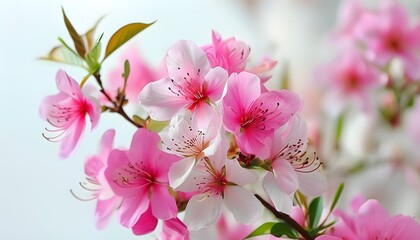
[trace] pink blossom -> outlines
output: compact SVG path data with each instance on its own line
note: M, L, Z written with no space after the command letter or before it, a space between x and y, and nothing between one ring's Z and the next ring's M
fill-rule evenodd
M208 45L202 47L206 54L209 60L210 64L212 68L219 66L226 70L229 74L242 72L245 68L247 62L247 58L250 52L250 47L241 41L237 41L234 37L222 40L221 35L215 31L212 31L212 44Z
M265 92L261 94L260 81L256 75L246 72L242 72L238 74L232 74L228 82L228 89L223 101L224 112L223 119L226 130L235 134L237 144L242 151L247 154L255 154L265 148L265 141L269 138L273 136L275 130L287 122L295 113L300 107L300 101L297 95L291 92L285 90Z
M362 20L361 24L368 25L363 29L362 42L367 45L368 55L371 59L382 66L386 66L392 58L397 58L401 60L409 77L414 80L420 80L420 68L417 67L420 65L420 23L413 27L410 24L408 15L404 8L395 1L389 0L391 1L384 1L383 9L372 17Z
M165 153L158 149L159 135L144 129L140 129L134 134L129 151L112 150L108 159L108 165L105 171L105 176L115 194L122 197L123 201L119 210L120 214L120 221L123 226L133 228L134 234L143 234L152 231L156 225L157 219L167 220L176 217L177 211L177 207L174 199L169 192L168 179L167 173L171 164L178 159L176 156Z
M380 203L373 199L371 199L362 204L360 207L354 210L353 214L348 214L340 210L336 210L335 213L339 219L337 223L333 226L327 234L344 239L417 239L420 234L420 224L412 217L402 215L390 216L384 207Z
M256 75L260 78L261 84L261 91L263 92L267 92L268 90L264 85L264 83L268 81L272 76L271 77L270 71L277 65L277 61L274 60L269 57L264 57L261 62L257 65L246 70L248 72L252 73Z
M139 95L140 106L143 106L153 119L161 121L171 119L180 109L187 109L193 112L194 118L206 118L207 113L211 108L210 104L215 102L221 98L228 76L226 71L219 67L211 69L208 60L204 51L192 42L183 40L175 44L175 46L168 51L168 55L166 59L169 77L164 78L146 85Z
M166 75L166 70L163 66L158 69L152 68L150 65L142 56L139 49L133 45L123 52L120 57L120 62L119 60L118 65L109 72L107 84L106 89L109 94L113 97L117 96L118 89L122 90L124 82L123 74L124 70L124 64L125 60L128 60L130 65L130 73L127 82L126 90L125 94L127 99L131 102L137 102L139 93L148 83L158 80Z
M245 224L249 224L255 221L260 215L262 211L262 206L249 190L241 187L257 180L256 175L241 167L236 160L226 160L226 151L219 149L212 157L206 157L196 165L187 179L178 189L185 192L198 191L199 193L190 199L186 208L184 221L190 230L199 230L215 222L221 214L221 210L223 205L232 213L237 221Z
M216 228L218 237L218 240L230 240L245 239L254 229L252 226L230 222L226 215L227 214L222 214L216 224Z
M108 156L110 152L113 148L113 142L115 134L115 130L111 129L103 134L100 145L101 148L98 154L90 157L86 160L85 165L85 173L87 177L87 182L93 185L93 187L86 187L93 192L93 197L97 199L96 212L96 225L98 229L101 229L107 225L112 214L119 206L121 204L122 198L114 194L105 177L104 172L106 168Z
M160 133L161 139L161 150L185 158L171 165L169 172L169 179L171 187L175 189L186 179L196 163L205 156L209 156L213 155L220 144L221 138L220 132L222 124L222 120L218 113L214 110L210 110L206 118L196 121L192 118L192 114L188 111L181 115L177 115L173 117L168 127L167 127Z
M179 219L177 218L172 218L174 219L165 220L163 224L162 239L163 240L188 240L190 239L189 232L186 225Z
M371 65L366 61L358 50L353 48L348 48L333 62L320 68L317 74L318 79L329 89L328 106L335 104L337 108L342 108L346 100L351 99L357 104L365 110L371 109L370 98L373 90L382 85L382 79L380 74L376 67Z
M66 158L71 154L79 143L86 124L86 115L89 115L91 125L91 129L95 128L99 121L100 113L100 106L94 101L83 95L78 83L72 78L66 74L63 70L58 70L56 77L56 83L59 93L55 95L46 96L41 104L40 109L40 115L45 120L53 127L53 129L45 128L48 134L42 134L46 139L52 142L62 141L59 153L60 158Z
M344 3L339 12L338 17L339 15L338 24L338 29L335 35L338 40L345 41L349 40L353 41L357 40L359 33L359 29L361 24L361 19L364 19L365 15L370 13L361 5L360 0L348 0L343 2Z
M297 189L306 196L317 196L323 193L326 187L326 178L319 170L321 165L315 152L311 152L307 147L307 126L296 114L288 123L288 124L276 131L273 139L267 142L270 150L269 156L266 161L271 162L272 171L267 173L263 181L263 185L264 189L274 204L277 210L289 212L291 209L291 197Z

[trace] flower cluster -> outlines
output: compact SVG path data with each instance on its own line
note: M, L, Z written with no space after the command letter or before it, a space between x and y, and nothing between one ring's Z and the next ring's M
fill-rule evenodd
M323 170L323 164L309 135L309 130L300 113L303 105L298 95L287 89L269 90L265 84L277 62L268 58L263 59L259 64L248 66L250 59L250 46L232 37L225 39L213 30L211 43L201 46L189 40L179 40L168 50L161 68L151 68L134 49L122 55L122 64L111 71L106 83L102 81L101 64L111 54L134 35L149 27L152 24L132 23L121 28L109 39L103 59L99 60L102 37L94 42L91 35L79 35L63 11L64 19L75 46L75 50L64 44L50 52L46 59L79 65L89 72L79 83L62 70L57 73L56 82L59 93L45 98L41 104L40 115L50 125L42 136L52 142L61 142L60 158L68 158L80 143L88 117L92 131L97 126L101 115L107 113L117 114L136 128L129 147L114 148L114 136L118 130L110 129L103 134L99 152L87 158L84 166L86 179L79 184L92 195L85 199L70 191L80 200L96 200L96 226L103 229L115 211L122 226L131 229L136 236L154 232L160 220L162 224L161 239L189 239L204 229L216 229L221 240L228 236L233 239L270 234L275 237L285 236L297 239L326 239L389 238L418 236L420 225L410 217L390 217L375 199L359 205L352 216L341 210L334 210L343 189L341 184L328 209L324 211L322 195L328 186ZM410 84L420 79L416 66L417 57L417 27L410 27L402 9L397 5L390 3L382 11L370 12L354 2L347 9L336 37L348 46L340 59L319 72L325 83L332 88L334 96L349 96L363 104L370 96L369 91L379 87L388 65L396 58L403 62L404 75ZM379 223L371 228L364 227L371 218ZM275 222L262 213L269 210L276 218ZM402 234L398 229L399 225L408 231ZM88 81L96 81L97 87L92 86ZM229 216L235 220L233 224L228 222ZM388 85L392 85L393 79L388 78ZM338 221L330 220L331 214ZM126 111L128 106L134 115Z

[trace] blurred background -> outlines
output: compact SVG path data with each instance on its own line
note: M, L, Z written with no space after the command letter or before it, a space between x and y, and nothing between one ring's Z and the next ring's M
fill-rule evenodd
M239 0L233 1L213 0L199 1L189 0L167 1L161 0L123 1L103 0L65 0L61 1L45 0L18 0L12 1L0 0L0 63L2 91L0 97L3 104L0 123L0 239L134 239L131 231L120 226L114 217L107 228L100 231L95 229L94 216L95 202L81 202L72 197L69 190L73 189L76 193L85 194L78 184L84 178L83 165L86 156L96 153L98 141L103 132L111 127L117 129L116 146L127 146L135 129L116 115L104 114L98 128L93 133L85 132L83 141L72 157L62 161L57 156L59 144L48 143L41 135L46 125L39 117L38 108L44 96L57 93L54 78L58 69L62 68L76 79L80 79L86 74L82 70L66 65L37 60L58 43L57 37L61 37L70 42L70 38L64 25L60 7L64 8L70 20L79 32L84 32L93 25L100 16L107 15L98 28L97 33L104 33L105 41L120 27L131 22L150 22L158 20L154 25L131 40L127 45L136 45L151 65L159 66L168 48L180 39L190 39L200 45L211 43L211 30L216 30L225 38L233 36L251 45L250 61L257 64L264 55L279 61L269 86L274 89L279 87L279 80L288 66L291 89L297 92L305 103L303 114L310 124L321 112L322 92L313 78L315 66L330 60L334 54L329 35L336 25L338 11L341 1L333 0ZM347 197L360 194L370 197L378 197L392 213L401 212L412 215L420 216L419 193L405 183L402 173L389 174L390 170L387 165L348 178L348 184L345 193ZM363 137L373 128L369 119L356 114L344 132L342 145L348 152L361 155L368 153ZM420 2L416 0L401 1L413 19L418 19L420 15ZM116 52L103 67L103 75L117 64L120 52ZM391 133L390 143L383 148L392 150L405 136ZM341 177L332 174L331 191L341 182ZM351 157L336 156L345 166ZM367 6L374 6L379 1L367 1ZM153 235L148 236L151 240L157 236ZM397 152L406 150L397 148ZM343 204L349 201L346 197ZM381 191L384 187L389 191Z

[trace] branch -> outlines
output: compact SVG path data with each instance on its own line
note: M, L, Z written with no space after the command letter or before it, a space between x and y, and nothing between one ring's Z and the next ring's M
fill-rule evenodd
M271 212L278 218L282 220L288 224L293 228L306 240L314 240L314 237L313 237L299 224L287 214L277 211L274 207L257 194L255 194L255 196L263 205L266 208Z
M117 113L119 114L129 122L138 128L142 128L143 126L135 122L127 115L122 106L122 104L118 104L117 102L113 100L105 90L102 83L100 74L98 73L96 73L92 76L94 76L100 88L100 92L112 103L114 107L112 110Z

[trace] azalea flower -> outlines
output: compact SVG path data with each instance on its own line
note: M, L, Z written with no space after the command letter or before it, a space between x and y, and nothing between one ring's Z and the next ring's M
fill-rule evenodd
M248 56L250 52L250 47L242 41L238 41L233 37L226 39L222 40L221 35L215 31L212 31L212 44L207 45L202 47L206 54L209 60L210 64L212 68L219 66L228 71L229 75L233 73L238 73L242 72L245 68L247 61Z
M162 240L188 240L190 239L190 235L186 225L178 218L173 218L175 219L171 219L164 221L162 231Z
M368 63L364 58L358 49L350 47L345 49L335 61L327 65L320 68L317 73L318 79L330 90L325 104L330 108L332 106L340 112L345 105L347 100L351 100L366 111L370 110L372 106L370 98L373 90L383 85L383 78L376 67Z
M228 87L227 92L223 100L224 115L223 116L224 125L227 131L231 132L235 135L236 141L241 151L247 154L255 154L261 151L265 148L265 141L269 138L273 136L275 130L287 122L296 112L300 107L300 101L297 95L286 90L264 92L261 95L260 80L256 75L246 72L242 72L238 74L232 74L228 82Z
M383 7L379 13L361 20L361 24L367 25L364 28L361 40L366 46L367 44L368 55L372 60L382 66L386 66L392 58L397 58L401 60L405 69L406 74L413 80L420 80L420 71L418 67L420 64L420 24L415 25L414 27L410 26L409 18L407 13L404 8L395 1L384 1Z
M174 155L168 154L158 150L159 136L156 134L142 128L137 130L133 137L129 151L123 151L115 149L109 154L108 165L105 171L105 176L115 194L122 197L123 201L119 210L120 214L120 221L123 226L133 228L134 234L144 234L151 231L156 227L157 219L167 220L176 217L178 210L174 199L169 192L168 176L167 175L170 164L179 159Z
M171 165L169 172L169 179L171 187L176 188L184 181L189 174L196 163L205 156L209 156L213 155L220 144L221 137L220 133L222 124L222 119L215 110L211 110L206 118L199 121L194 121L192 114L188 111L181 115L176 115L171 121L168 127L167 127L160 133L161 139L161 150L185 158Z
M264 85L272 76L269 72L277 65L277 61L274 60L269 57L264 57L260 63L259 64L248 69L245 71L252 73L256 75L260 78L261 84L261 91L263 92L267 92L268 90Z
M354 206L353 208L354 214L348 214L340 210L336 210L335 213L339 219L335 225L327 232L327 235L331 235L343 239L417 239L420 234L420 225L413 217L401 215L390 216L384 207L377 201L371 198L359 206Z
M185 217L184 221L190 230L199 230L215 222L220 217L222 206L225 206L234 216L237 222L249 224L257 220L262 212L262 206L250 191L244 188L245 185L257 181L257 176L248 170L242 168L236 160L226 160L226 151L222 150L223 146L212 157L206 157L197 164L185 182L179 188L180 191L190 192L197 191L198 193L191 198L188 203L185 212Z
M273 169L267 173L263 180L263 188L274 204L277 210L291 212L292 203L291 198L295 191L298 190L307 196L317 196L322 194L326 188L326 178L319 170L321 165L315 152L310 152L307 148L307 128L305 123L296 114L286 125L275 132L274 138L267 142L270 150L269 156L266 160Z
M210 104L219 100L222 96L228 76L227 72L223 69L219 67L211 69L206 55L203 50L194 43L190 41L182 40L177 43L168 51L168 55L166 59L169 77L164 78L146 85L139 95L140 105L144 107L152 119L160 121L170 120L180 109L187 109L193 113L194 118L204 119L211 107Z
M111 129L104 133L101 139L100 146L101 147L100 152L96 155L90 157L86 160L85 165L85 173L87 177L88 186L86 188L84 183L80 183L82 187L88 190L93 191L93 199L97 199L96 212L96 225L98 229L101 229L107 225L112 214L118 208L121 203L122 199L121 197L115 195L108 183L105 177L104 172L106 168L109 153L113 148L113 142L115 134L115 130ZM92 185L93 187L89 186Z
M81 90L78 83L72 78L66 74L63 70L58 70L56 77L56 84L59 91L59 94L47 96L42 102L40 108L40 116L49 123L53 128L46 128L47 134L42 134L46 139L52 142L56 142L61 141L61 145L59 155L62 159L68 157L74 150L80 141L86 124L86 115L89 116L92 130L94 129L99 121L100 113L100 106L93 100L85 96Z

